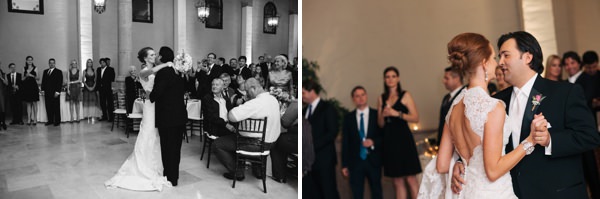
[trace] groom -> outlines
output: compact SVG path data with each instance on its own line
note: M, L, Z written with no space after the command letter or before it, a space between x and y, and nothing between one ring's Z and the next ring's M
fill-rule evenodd
M182 141L185 130L185 125L187 121L187 113L184 101L184 92L185 87L183 78L171 67L166 67L157 72L154 82L154 86L150 96L151 102L155 102L155 124L159 131L161 148L161 153L164 170L164 174L173 186L177 186L177 182L179 175L179 167ZM166 47L161 47L156 65L162 63L173 62L174 54L170 48Z
M531 34L523 31L519 31L502 35L498 41L500 64L505 76L505 80L513 86L498 93L494 97L502 100L506 105L506 111L509 117L506 122L512 121L510 128L512 133L506 146L506 153L515 150L525 150L519 145L532 131L534 140L537 144L533 152L521 160L510 172L515 194L520 198L588 198L585 182L583 176L582 153L600 145L600 136L595 128L595 124L591 112L586 103L582 88L576 85L564 82L558 82L545 79L538 75L543 71L542 59L542 53L539 43ZM534 115L542 113L549 123L548 128L530 129ZM461 186L457 181L464 182L459 173L457 167L462 171L462 164L457 164L454 169L452 182L453 190L460 190ZM475 181L466 181L466 183L475 183Z

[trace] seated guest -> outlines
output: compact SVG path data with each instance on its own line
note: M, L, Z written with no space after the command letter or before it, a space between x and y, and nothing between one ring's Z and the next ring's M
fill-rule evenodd
M236 107L244 103L248 100L245 85L244 86L245 81L242 76L237 76L237 80L236 78L237 84L240 86L235 90L235 94L232 96L231 101L233 106Z
M230 101L225 99L223 95L223 83L222 79L216 79L212 80L212 87L211 89L212 93L205 95L202 101L202 107L204 116L207 123L208 129L210 129L209 133L219 137L232 134L235 130L235 127L228 123L228 119L227 115L228 111L232 108Z
M228 117L231 122L238 122L249 118L258 119L267 118L266 132L265 137L265 150L269 150L273 145L279 136L281 127L280 116L278 101L261 87L257 80L253 78L249 78L244 84L248 93L247 95L252 99L230 111ZM238 180L244 180L244 174L243 170L238 170L238 173L234 173L236 164L235 160L236 140L236 134L231 134L217 139L214 144L216 156L229 172L224 174L224 177L228 179L233 179L234 177ZM250 144L250 145L245 146L247 150L259 150L257 145ZM240 131L241 136L254 137L251 135Z
M130 66L129 70L129 74L130 75L125 78L125 91L126 107L127 113L131 113L134 102L136 98L138 98L137 90L142 87L140 81L139 83L139 78L136 71L136 67L134 66Z
M235 94L235 90L234 89L230 87L231 83L231 79L230 75L226 73L222 73L219 78L223 80L223 91L224 98L230 101L231 103L231 97Z
M286 173L287 157L292 153L298 153L298 106L297 101L292 101L288 107L285 112L281 117L281 125L289 130L287 133L282 133L278 139L274 147L271 151L272 168L273 180L282 183L286 183Z

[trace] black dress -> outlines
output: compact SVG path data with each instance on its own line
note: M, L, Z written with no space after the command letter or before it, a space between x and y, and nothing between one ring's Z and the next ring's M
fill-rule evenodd
M35 102L39 101L39 88L36 79L33 77L27 76L27 74L32 74L32 75L37 77L37 73L36 72L35 67L28 73L26 70L24 76L25 78L22 83L22 87L21 92L23 101L26 102Z
M384 175L390 177L401 177L413 175L422 172L421 166L413 136L407 122L397 117L384 117L383 151L383 157ZM402 91L396 102L392 107L395 111L400 111L404 113L408 113L408 108L400 102L406 92ZM385 101L387 100L382 96L383 103L382 108L386 106Z

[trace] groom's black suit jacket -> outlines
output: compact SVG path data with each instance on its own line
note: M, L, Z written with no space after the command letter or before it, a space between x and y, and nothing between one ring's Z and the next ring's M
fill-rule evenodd
M175 73L174 69L171 67L166 67L157 72L154 81L154 85L150 96L150 100L155 103L155 126L158 128L182 126L186 124L187 120L187 112L184 100L185 86L184 79Z
M600 145L600 136L595 127L592 115L588 107L581 87L573 84L548 80L538 76L529 95L522 123L520 141L524 139L529 135L531 122L535 114L542 113L551 125L549 132L551 136L551 155L545 155L545 147L536 144L534 152L521 160L511 171L511 175L515 194L520 198L588 198L583 173L582 158L581 154ZM493 97L503 100L506 105L506 112L508 113L513 87L509 87ZM539 94L546 97L533 111L532 97ZM507 153L513 150L512 136L505 148ZM520 146L517 150L523 150Z

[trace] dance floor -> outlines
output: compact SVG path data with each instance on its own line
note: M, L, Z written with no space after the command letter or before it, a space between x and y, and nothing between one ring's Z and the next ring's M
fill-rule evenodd
M99 198L215 198L223 199L228 198L298 198L297 178L290 179L287 184L278 183L268 178L267 183L268 194L262 193L262 181L253 177L250 170L246 170L246 180L236 183L236 189L231 188L232 181L221 177L225 170L213 153L210 168L206 169L206 154L204 160L200 161L201 143L198 136L192 136L188 144L183 142L179 184L177 187L166 188L161 192L138 192L121 189L106 189L102 183L112 177L132 151L137 134L133 134L127 139L122 128L115 128L113 132L110 131L110 123L106 122L89 123L84 120L79 123L63 123L59 126L45 126L41 123L35 126L19 125L10 125L7 131L0 131L0 198L6 199L13 198L84 198L88 199Z

